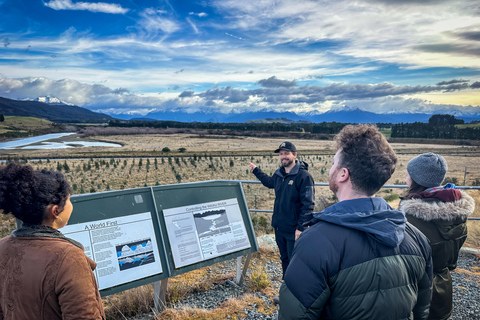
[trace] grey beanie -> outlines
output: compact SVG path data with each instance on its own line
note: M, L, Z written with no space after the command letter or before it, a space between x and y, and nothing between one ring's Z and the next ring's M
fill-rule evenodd
M445 177L447 170L447 163L445 159L440 155L433 153L424 153L410 160L407 166L407 170L411 178L418 184L424 187L435 187L440 186Z

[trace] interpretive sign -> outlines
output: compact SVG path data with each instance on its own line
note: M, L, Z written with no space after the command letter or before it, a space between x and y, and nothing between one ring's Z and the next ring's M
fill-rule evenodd
M164 243L159 226L159 221L153 198L151 187L72 196L73 212L68 224L60 230L67 236L82 243L86 254L98 264L94 272L102 295L107 295L126 290L141 285L164 279L169 276L167 259L165 253Z
M165 210L163 212L173 256L175 267L176 268L195 263L251 247L239 207L237 198L224 200L174 208Z
M163 217L162 234L166 235L165 242L167 259L170 264L169 271L172 276L186 272L251 253L256 252L258 248L241 183L237 181L221 180L208 181L159 186L152 187L155 202L160 219Z
M68 237L78 241L84 245L86 254L97 263L97 268L94 270L100 290L147 277L162 272L162 268L154 229L150 212L90 222L68 225L61 230Z
M258 248L241 184L236 181L208 181L200 182L158 186L90 194L74 195L71 199L74 209L68 224L60 230L67 236L82 243L85 249L85 254L97 263L95 274L102 296L108 295L160 280L209 265L255 252Z

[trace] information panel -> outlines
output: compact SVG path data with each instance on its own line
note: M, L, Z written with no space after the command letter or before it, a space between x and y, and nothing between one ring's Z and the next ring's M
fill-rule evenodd
M133 189L72 196L73 211L68 225L60 230L68 237L78 241L84 246L85 254L98 264L94 272L101 294L106 295L122 291L169 277L168 265L163 238L151 188L139 188Z
M161 224L162 234L166 236L164 240L169 266L170 275L173 276L258 251L258 247L249 213L240 181L218 180L151 187L152 189L155 203Z
M151 212L143 213L85 223L80 223L64 227L62 231L66 236L78 241L85 246L85 254L97 263L97 268L94 270L100 290L154 275L162 272L162 268L152 221Z
M172 250L175 268L181 267L251 247L239 207L237 198L198 204L168 209L163 211L167 232Z
M61 229L63 234L81 243L85 249L85 254L97 263L95 274L102 297L108 295L160 280L209 265L258 251L258 247L243 192L241 183L236 181L206 181L197 182L77 195L72 196L73 212L67 226Z

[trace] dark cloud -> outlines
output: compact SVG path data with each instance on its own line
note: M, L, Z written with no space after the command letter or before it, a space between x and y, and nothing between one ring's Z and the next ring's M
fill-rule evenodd
M192 91L183 91L179 96L179 98L192 97L194 94L194 92Z
M435 44L428 44L415 46L416 49L420 51L439 53L452 53L461 54L461 53L469 55L480 56L480 46L476 46L471 44L463 44L441 43Z
M117 94L127 94L131 92L128 89L124 88L118 88L114 90L113 89L112 93Z
M476 89L480 88L480 81L476 81L478 82L474 82L470 87L470 88L475 89Z
M286 87L286 88L295 86L297 85L295 81L291 81L283 80L276 78L276 76L273 76L267 79L263 79L257 82L259 84L263 87L269 88Z
M460 83L464 83L469 82L469 80L457 79L459 80L455 79L453 79L449 81L443 81L436 84L437 85L439 86L448 85Z
M479 41L480 41L480 31L467 31L469 32L458 33L458 35L464 39L468 40Z
M445 2L448 0L424 0L420 1L416 0L371 0L368 2L381 3L388 5L396 6L409 5L436 5L443 2Z

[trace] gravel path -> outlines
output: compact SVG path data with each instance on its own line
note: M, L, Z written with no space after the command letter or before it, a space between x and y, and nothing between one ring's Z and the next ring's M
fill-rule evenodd
M452 273L454 294L453 296L454 310L450 320L461 320L480 319L480 254L466 253L462 251L459 258L457 270ZM223 301L244 295L246 292L246 285L238 286L232 281L229 280L223 283L214 285L211 289L206 292L193 294L171 307L176 308L190 307L194 308L211 309L218 308ZM268 315L258 312L256 305L249 305L250 309L244 309L246 319L259 319L272 320L277 319L275 315ZM265 265L266 271L274 279L281 279L281 268L275 260ZM261 293L256 293L257 296L265 301L270 309L273 308L276 312L276 307L272 301L272 296L268 296ZM132 320L139 320L154 319L153 313L129 319ZM274 280L271 285L277 290L281 284L279 280ZM235 262L233 259L226 267L235 270ZM228 319L237 319L236 315L226 317Z

